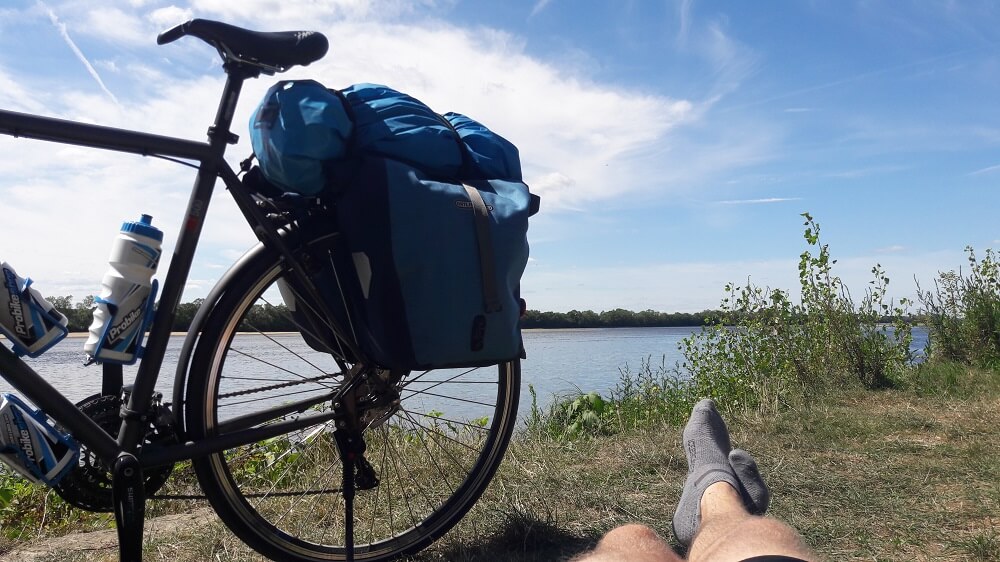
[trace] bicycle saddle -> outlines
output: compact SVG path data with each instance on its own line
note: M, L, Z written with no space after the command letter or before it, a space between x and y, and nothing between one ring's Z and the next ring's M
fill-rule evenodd
M194 19L158 34L157 43L161 45L174 41L186 35L194 36L216 47L225 59L249 64L260 68L267 73L282 72L295 65L307 65L323 57L328 50L328 41L322 33L310 31L258 32L215 21L200 19Z

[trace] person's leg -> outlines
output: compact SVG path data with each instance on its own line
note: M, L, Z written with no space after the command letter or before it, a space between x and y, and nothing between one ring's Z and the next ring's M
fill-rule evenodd
M669 545L650 528L643 525L629 524L611 530L601 539L595 549L572 559L572 562L681 562L681 558L673 551Z
M689 547L689 561L709 560L722 562L747 560L757 556L786 556L807 560L815 559L792 529L776 520L760 517L768 507L770 493L752 456L745 451L731 448L728 430L713 401L703 399L694 408L683 433L685 450L689 466L689 474L673 520L674 533L680 543Z
M682 545L689 548L689 561L747 561L759 556L774 557L786 556L791 560L813 561L817 558L803 544L796 532L777 520L760 517L768 508L770 493L752 456L741 449L731 450L728 431L712 400L703 400L696 405L683 432L684 446L690 470L673 520L674 534ZM609 532L592 551L575 558L573 562L675 562L681 560L653 530L643 525L625 525Z
M719 562L739 562L759 556L784 556L805 561L817 560L816 556L803 544L798 534L788 526L774 519L751 515L746 509L740 493L726 482L718 482L708 487L701 499L701 518L699 530L690 547L688 560L692 562L706 561Z

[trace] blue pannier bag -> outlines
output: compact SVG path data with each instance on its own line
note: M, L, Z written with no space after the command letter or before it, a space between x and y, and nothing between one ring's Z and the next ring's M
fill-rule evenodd
M486 365L521 357L519 281L528 260L527 219L537 207L537 200L522 182L496 179L447 182L431 180L426 174L404 162L368 156L361 164L355 185L343 191L337 203L337 219L346 240L355 276L347 286L359 344L381 367L405 369Z
M326 166L346 155L353 127L339 95L313 80L280 81L270 88L251 118L250 125L251 146L266 179L282 190L307 195L319 194L326 185Z
M385 368L404 369L490 365L524 356L519 324L522 307L518 285L528 260L527 218L538 210L538 199L522 181L518 148L480 123L456 112L440 116L417 99L381 85L358 84L339 93L318 91L316 82L306 81L271 89L250 124L260 172L253 171L244 178L257 193L288 198L287 192L308 195L320 194L332 203L346 252L337 252L333 267L310 273L333 315L349 325L361 351ZM309 346L326 353L339 347L327 323L309 312L314 308L294 301L287 290L282 294ZM317 151L302 148L312 133L319 141ZM297 186L291 172L309 180ZM308 127L330 127L327 136ZM296 127L310 129L300 139ZM293 146L289 158L280 150Z

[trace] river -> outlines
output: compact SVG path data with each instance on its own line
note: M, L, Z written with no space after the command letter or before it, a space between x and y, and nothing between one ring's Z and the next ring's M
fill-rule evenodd
M682 358L677 344L699 328L677 327L673 328L633 328L526 330L523 335L527 359L522 362L522 394L520 413L523 417L530 407L529 384L536 390L541 406L551 402L552 398L580 392L596 391L605 394L614 388L619 379L621 369L638 370L642 361L648 358L656 367L663 363L671 367ZM38 358L25 360L38 372L74 402L101 390L101 370L99 366L83 367L83 337L69 337ZM157 388L170 401L174 373L184 336L173 336L169 343L162 372ZM926 329L915 327L912 348L918 352L924 348L927 338ZM136 367L125 367L126 381L134 377ZM6 381L0 379L0 393L12 390Z

